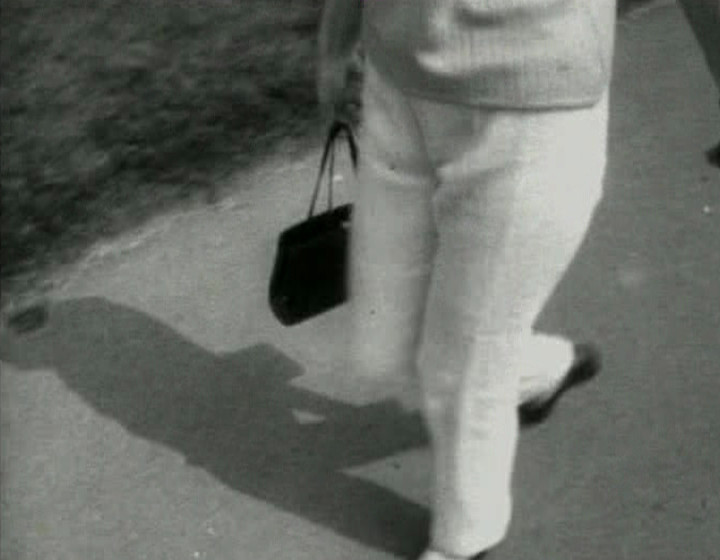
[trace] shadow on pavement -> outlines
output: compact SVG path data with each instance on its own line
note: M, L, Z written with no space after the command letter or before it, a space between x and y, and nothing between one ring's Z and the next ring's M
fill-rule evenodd
M134 435L164 444L182 453L189 463L203 468L228 487L302 517L370 547L405 557L416 553L423 546L429 520L426 509L376 484L344 474L343 470L425 444L426 434L418 416L403 414L397 406L388 402L355 407L292 386L289 381L302 374L301 368L272 346L261 344L231 354L214 355L186 339L161 322L141 312L96 297L61 302L52 307L47 328L33 336L18 339L9 360L22 368L52 367L66 384L101 414L117 420ZM297 409L324 418L322 422L300 424L292 412Z

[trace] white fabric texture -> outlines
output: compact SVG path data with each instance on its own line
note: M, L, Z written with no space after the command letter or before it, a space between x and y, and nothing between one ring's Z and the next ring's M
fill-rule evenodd
M615 31L616 0L411 0L362 1L363 43L367 56L377 68L405 93L441 102L504 108L538 108L553 109L595 105L609 83Z
M364 91L364 123L360 135L361 160L352 235L351 296L353 327L351 354L356 374L372 378L419 381L435 459L432 540L438 550L467 557L496 544L505 536L511 516L511 478L518 432L517 403L554 387L572 361L572 346L565 340L532 332L534 320L569 265L583 239L601 195L606 156L607 94L592 108L557 111L501 111L438 103L404 95L369 66Z

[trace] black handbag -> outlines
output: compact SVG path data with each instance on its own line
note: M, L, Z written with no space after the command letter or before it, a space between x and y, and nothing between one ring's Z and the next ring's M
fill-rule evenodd
M276 255L269 286L269 302L272 312L283 325L290 326L314 317L343 303L347 298L347 272L349 229L352 212L352 204L333 207L333 185L335 146L340 135L345 134L354 170L357 166L357 148L350 125L336 121L331 127L326 141L308 214L305 220L283 231L278 239ZM328 210L315 215L315 208L320 191L323 177L327 177Z

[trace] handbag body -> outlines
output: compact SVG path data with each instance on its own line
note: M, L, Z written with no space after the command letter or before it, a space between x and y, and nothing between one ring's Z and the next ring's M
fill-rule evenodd
M297 324L327 311L345 302L348 296L347 281L348 253L352 205L348 204L332 207L332 188L334 161L334 146L340 134L344 133L348 141L353 167L357 167L357 150L350 127L343 123L334 123L328 136L307 218L283 231L278 238L276 254L269 286L269 304L274 315L282 324L288 326ZM324 174L328 176L328 209L324 212L315 214L314 210Z

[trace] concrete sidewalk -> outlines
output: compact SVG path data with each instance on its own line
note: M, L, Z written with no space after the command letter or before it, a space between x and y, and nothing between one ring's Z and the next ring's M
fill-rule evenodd
M218 207L158 220L141 232L96 253L55 294L46 328L23 336L4 330L1 335L2 560L180 560L337 560L409 558L421 548L427 528L430 467L422 421L386 401L359 401L342 368L346 310L342 308L301 326L285 329L272 318L265 300L277 232L304 215L318 160L317 153L299 162L279 162L238 179L237 194ZM565 399L549 423L522 435L517 462L515 518L507 541L492 555L493 560L720 560L720 218L720 175L705 163L703 152L720 133L716 93L690 31L675 5L667 4L629 18L619 25L612 107L610 160L606 195L586 244L540 320L541 329L599 342L606 354L602 378Z

